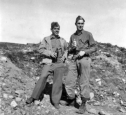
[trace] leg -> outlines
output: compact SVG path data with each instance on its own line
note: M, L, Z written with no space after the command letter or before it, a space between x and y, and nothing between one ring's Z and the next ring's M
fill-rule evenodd
M25 102L28 104L32 103L34 100L38 100L39 99L42 94L43 96L43 93L46 83L47 78L50 73L49 74L50 66L51 65L44 65L43 69L42 70L41 76L38 81L33 91L31 97Z
M80 71L80 81L79 79L81 91L81 96L86 98L90 98L90 93L89 95L90 91L89 85L90 73L90 67L91 59L87 57L82 58L80 61L79 59Z
M60 64L54 68L54 76L53 80L52 95L52 101L54 105L58 110L59 108L59 103L61 98L62 92L62 79L64 75L65 68L67 68L62 64Z
M89 85L90 71L90 65L91 61L90 58L86 57L83 58L77 61L78 68L79 68L80 77L79 84L80 82L81 93L82 103L79 109L80 110L76 112L80 114L81 114L85 113L86 109L86 103L89 98L90 98L89 94L90 92Z
M76 63L71 61L70 62L68 66L68 73L65 80L65 86L67 93L69 97L69 98L74 99L75 97L76 81L77 81L77 70Z

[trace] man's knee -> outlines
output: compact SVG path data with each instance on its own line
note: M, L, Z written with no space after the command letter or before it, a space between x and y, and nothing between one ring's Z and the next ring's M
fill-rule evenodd
M40 79L45 78L49 77L48 76L48 73L46 72L42 72Z
M41 78L47 78L50 74L50 66L49 65L45 65L42 70L41 73Z

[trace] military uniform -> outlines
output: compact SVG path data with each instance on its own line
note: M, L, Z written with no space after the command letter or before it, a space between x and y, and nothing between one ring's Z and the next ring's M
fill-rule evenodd
M45 37L41 43L39 48L39 52L45 57L43 60L43 66L44 64L42 71L41 76L38 81L37 84L36 84L32 94L31 97L37 100L39 99L42 94L43 96L43 92L46 84L47 77L52 73L54 74L53 79L52 96L51 94L52 100L52 101L55 107L58 108L58 105L61 97L62 91L62 82L63 72L60 71L64 71L66 69L65 65L61 60L62 57L64 53L67 49L67 42L62 38L58 36L59 37L56 37L52 35L51 36ZM57 57L58 58L54 59L53 58L49 56L50 52L57 52Z

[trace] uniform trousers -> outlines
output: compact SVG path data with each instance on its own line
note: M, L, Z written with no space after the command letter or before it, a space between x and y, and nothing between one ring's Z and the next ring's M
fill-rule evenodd
M80 59L77 59L74 63L72 60L69 64L69 68L67 77L66 75L65 85L67 93L71 98L74 98L75 97L75 93L77 78L79 83L80 89L81 97L90 98L90 90L89 86L90 72L90 67L91 59L88 57L84 57Z
M31 97L37 100L39 99L41 95L43 95L46 84L47 79L49 75L53 73L54 75L53 74L53 79L52 94L51 96L52 102L54 105L55 106L57 106L59 103L62 93L62 78L64 75L64 71L67 69L65 64L60 62L56 62L58 63L46 64L45 64L42 70L41 76L37 82L34 89L32 94Z

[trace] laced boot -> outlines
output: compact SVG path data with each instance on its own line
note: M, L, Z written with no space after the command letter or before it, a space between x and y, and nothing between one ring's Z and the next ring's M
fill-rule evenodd
M35 99L31 97L26 100L26 104L30 104L34 102L35 100Z
M86 111L86 100L87 102L86 98L82 97L81 100L82 98L82 103L79 108L80 109L75 112L79 114L84 114Z

